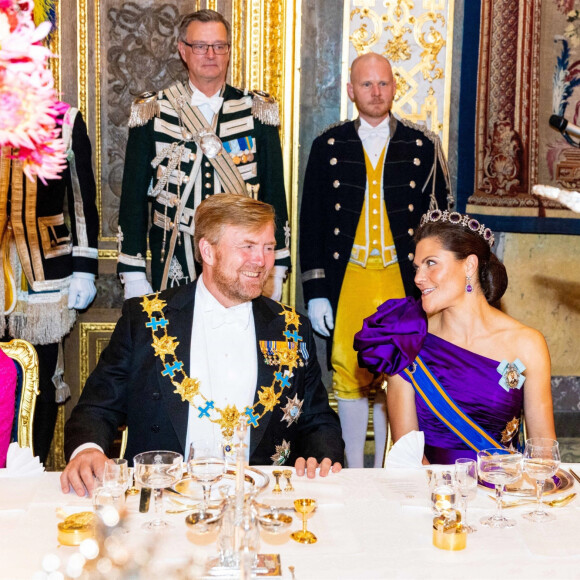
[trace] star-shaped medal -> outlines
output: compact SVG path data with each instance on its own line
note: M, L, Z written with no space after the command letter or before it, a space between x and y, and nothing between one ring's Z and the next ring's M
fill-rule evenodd
M293 325L297 330L300 324L299 316L293 308L285 308L283 312L285 319L285 324L288 326Z
M158 298L158 294L157 292L151 300L147 295L143 296L141 303L144 312L146 312L150 318L154 312L161 312L166 305L165 301Z
M287 404L283 409L284 415L281 421L287 421L289 427L298 420L302 412L302 408L303 402L298 399L296 394L293 399L287 398Z
M286 462L290 455L290 443L283 439L282 444L275 446L275 454L270 458L274 463L274 465L282 465Z
M262 386L262 390L258 393L259 401L264 407L264 413L268 412L273 410L276 405L277 405L282 392L277 394L272 386L268 387Z

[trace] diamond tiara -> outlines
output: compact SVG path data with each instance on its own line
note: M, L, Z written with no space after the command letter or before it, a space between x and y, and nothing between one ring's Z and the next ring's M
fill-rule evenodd
M483 224L466 214L462 214L458 212L450 212L447 210L442 211L438 209L434 210L430 210L421 217L420 226L430 222L433 223L441 221L442 222L448 222L454 225L458 225L463 226L482 237L488 244L491 248L494 243L494 236L492 231Z

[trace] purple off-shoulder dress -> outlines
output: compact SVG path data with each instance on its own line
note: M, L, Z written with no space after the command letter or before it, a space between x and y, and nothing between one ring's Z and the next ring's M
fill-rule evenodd
M403 369L414 361L418 353L447 392L463 411L482 427L498 442L502 442L502 433L509 421L520 417L523 404L523 388L506 391L498 384L501 377L497 369L499 362L471 352L427 332L427 319L419 301L409 298L390 300L381 305L375 314L365 319L362 330L355 335L354 347L359 353L359 364L373 371L391 375L400 374L405 380L410 381ZM476 453L438 419L433 414L420 396L415 392L415 399L419 428L425 435L425 455L431 463L451 464L459 457L476 457Z

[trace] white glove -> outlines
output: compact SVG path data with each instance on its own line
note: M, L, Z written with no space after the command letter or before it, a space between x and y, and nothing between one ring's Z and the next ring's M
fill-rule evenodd
M81 272L73 272L69 287L68 308L73 309L81 310L85 309L89 306L96 296L95 275L91 273Z
M285 266L274 266L269 276L269 288L271 293L268 297L276 301L280 301L282 296L282 289L283 283L285 279L288 268Z
M313 298L308 303L308 317L310 320L315 331L323 336L327 337L331 336L329 330L334 328L333 314L331 304L327 298Z
M127 299L152 293L153 289L148 281L144 272L124 272L120 274L120 278L124 286L124 298Z

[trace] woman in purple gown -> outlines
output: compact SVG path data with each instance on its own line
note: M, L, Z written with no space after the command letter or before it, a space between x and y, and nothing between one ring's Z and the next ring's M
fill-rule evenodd
M425 463L453 463L457 457L475 457L478 447L509 447L515 444L522 408L525 414L528 436L555 438L550 379L550 358L545 340L541 333L520 323L494 307L507 288L507 275L504 267L491 251L493 236L490 230L468 216L452 212L434 210L423 216L415 237L417 245L414 260L416 271L415 282L421 293L419 302L412 298L387 301L369 318L354 339L360 363L372 370L388 375L387 402L389 420L394 442L414 429L425 433Z

